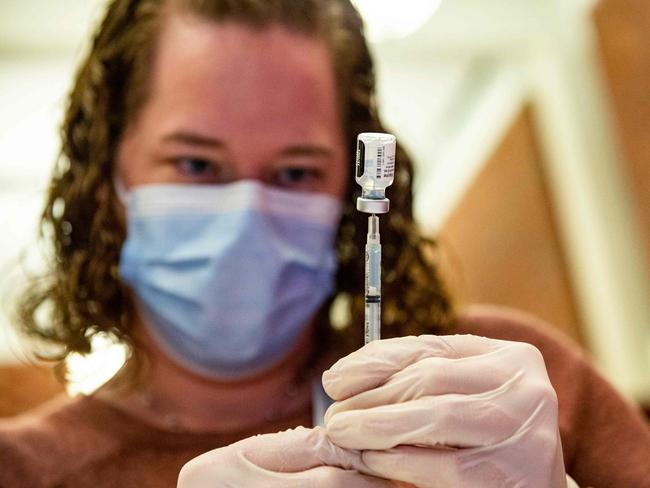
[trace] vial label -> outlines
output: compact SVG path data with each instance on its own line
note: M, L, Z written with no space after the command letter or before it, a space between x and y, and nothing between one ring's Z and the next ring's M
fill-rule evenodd
M363 175L365 170L365 145L362 140L358 140L358 143L356 157L356 177L360 179Z
M384 167L384 148L383 146L379 145L377 149L377 170L376 175L377 179L381 179L382 177L382 171Z
M383 174L382 175L383 178L392 180L394 176L395 164L395 145L387 145L382 148L382 160L383 162L381 166Z

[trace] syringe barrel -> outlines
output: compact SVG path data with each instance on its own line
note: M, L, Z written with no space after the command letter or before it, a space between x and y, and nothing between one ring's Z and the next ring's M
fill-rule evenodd
M356 181L362 188L362 198L371 199L385 199L385 189L393 183L395 167L396 139L394 135L383 133L360 133L357 139L356 172Z
M367 344L370 342L381 339L381 303L370 303L366 302L365 307L365 320L364 339L364 343Z
M381 244L377 243L368 243L366 246L366 271L364 332L365 338L365 343L380 339L381 337Z
M379 232L379 223L377 215L371 215L368 220L368 233L366 246L365 279L365 342L380 339L381 315L381 248Z
M366 246L366 296L381 297L381 245L379 242L371 243L369 242Z

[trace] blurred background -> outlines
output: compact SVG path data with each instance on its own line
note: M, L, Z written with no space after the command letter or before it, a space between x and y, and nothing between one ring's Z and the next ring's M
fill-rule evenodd
M641 0L355 0L367 21L379 79L379 101L385 121L418 162L416 185L416 214L425 231L440 238L445 272L460 303L487 302L517 307L542 317L587 349L600 369L629 398L650 407L650 1ZM19 256L27 251L27 264L37 270L36 226L50 172L58 151L58 132L66 94L93 27L101 16L105 0L1 0L0 7L0 288L7 297ZM0 416L13 414L45 400L62 389L46 366L31 367L6 315L0 315ZM72 358L78 377L72 391L85 391L110 374L122 360L122 352L111 345L97 343L98 353L91 359Z

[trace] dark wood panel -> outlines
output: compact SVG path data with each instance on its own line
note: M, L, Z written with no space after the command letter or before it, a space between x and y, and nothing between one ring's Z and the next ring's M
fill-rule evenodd
M56 380L52 371L46 368L27 366L2 366L0 370L0 417L12 416L30 409L50 399L56 395L64 391L63 386Z
M617 122L628 173L630 187L638 212L645 240L647 255L645 264L650 274L650 0L602 0L595 11L594 18L597 28L605 76Z
M511 306L531 312L547 320L577 340L581 337L578 317L544 179L542 160L535 142L530 112L526 110L520 116L473 184L469 191L443 227L440 235L444 247L450 248L449 254L457 257L461 267L452 267L448 272L460 297L462 303L487 302ZM459 270L461 277L459 281L456 276Z

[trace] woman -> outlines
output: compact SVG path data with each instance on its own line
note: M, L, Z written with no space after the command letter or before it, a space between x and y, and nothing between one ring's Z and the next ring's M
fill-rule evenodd
M605 383L574 348L545 333L521 315L488 309L455 314L433 263L435 244L417 234L411 214L411 163L400 151L391 212L384 220L384 337L393 337L350 353L362 345L364 218L353 209L353 154L357 132L383 131L374 104L374 76L359 17L347 0L116 0L111 3L72 90L63 131L63 157L56 168L42 226L52 232L55 251L51 275L30 287L23 303L23 330L58 348L60 361L73 352L88 352L93 334L110 333L129 346L132 354L123 372L92 396L57 402L0 427L0 486L173 486L181 473L178 486L400 486L574 486L571 477L581 486L647 486L650 438L641 417ZM340 358L323 376L323 387L336 402L327 412L324 428L312 428L322 371ZM334 301L348 319L335 331L328 316ZM51 307L47 322L39 320L43 304Z

